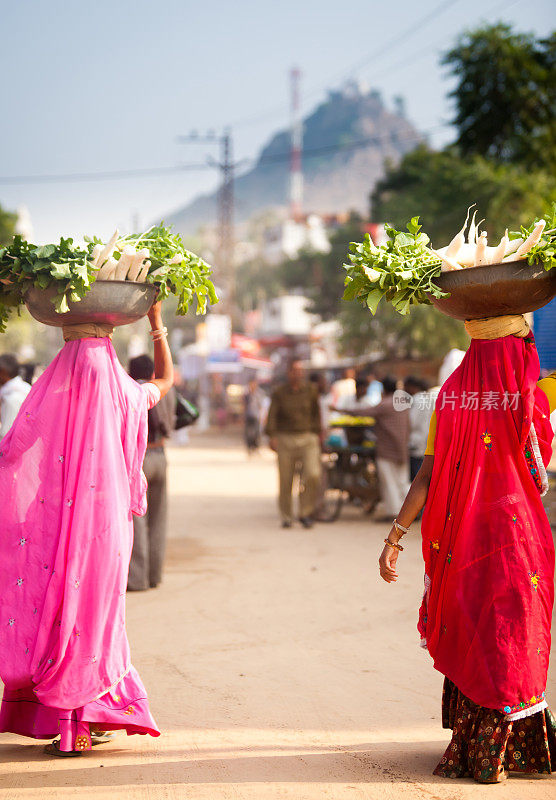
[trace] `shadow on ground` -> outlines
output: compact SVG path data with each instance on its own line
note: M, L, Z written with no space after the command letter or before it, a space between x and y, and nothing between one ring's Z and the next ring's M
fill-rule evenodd
M21 774L17 782L20 788L93 787L154 784L185 785L191 784L294 783L420 783L454 783L432 776L432 772L442 753L442 744L436 741L404 745L401 753L399 743L363 744L338 748L324 747L276 747L271 754L256 753L256 748L235 748L226 757L220 757L223 751L219 749L213 758L194 757L191 751L180 749L168 749L152 753L153 761L140 764L110 763L125 756L125 748L97 749L50 771L42 769ZM43 743L20 746L12 744L0 746L0 757L4 762L48 764L48 757L42 753ZM195 756L208 754L201 749L200 753L195 749ZM143 752L141 757L148 760L149 752Z

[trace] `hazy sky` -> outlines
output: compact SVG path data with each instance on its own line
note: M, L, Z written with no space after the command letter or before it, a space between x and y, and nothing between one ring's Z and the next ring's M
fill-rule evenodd
M555 4L549 0L480 0L371 2L367 0L279 0L197 0L93 0L0 0L1 17L2 121L0 128L0 179L8 176L106 171L204 162L210 147L178 144L177 134L232 125L237 157L253 156L274 130L288 123L288 69L297 64L303 72L302 94L305 113L325 97L325 91L353 75L381 91L388 104L396 94L405 95L409 117L423 130L436 129L451 116L446 94L451 86L439 64L439 53L451 44L459 32L482 21L505 21L543 36L556 26ZM64 233L79 236L87 232L107 237L116 225L129 229L134 213L143 225L185 203L197 193L214 187L217 179L213 170L148 177L76 183L8 185L0 183L0 204L10 209L25 204L30 210L37 240L44 241ZM396 45L394 41L441 5L445 9ZM431 138L436 145L449 140L451 131L441 128Z

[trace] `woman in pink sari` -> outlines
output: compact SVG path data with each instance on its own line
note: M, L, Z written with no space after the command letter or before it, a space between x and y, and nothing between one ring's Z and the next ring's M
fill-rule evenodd
M399 541L424 505L422 534L425 569L425 591L418 625L422 643L434 660L434 665L445 677L443 699L443 726L453 730L452 740L434 774L449 777L471 776L478 781L493 784L514 773L550 774L556 767L556 725L547 705L545 694L549 658L554 574L554 545L540 495L547 489L546 469L551 453L552 430L549 415L556 407L556 374L539 381L539 362L534 340L522 316L466 322L472 341L463 361L439 391L424 462L393 525L380 558L380 574L387 583L397 580L396 561L402 548Z
M65 346L32 388L7 436L0 443L0 498L2 506L0 530L0 677L5 685L0 715L0 730L40 739L59 737L44 749L51 755L74 756L109 738L105 732L116 730L159 736L159 731L151 715L144 686L131 663L125 627L125 596L133 533L132 514L144 514L146 482L141 469L147 438L147 411L169 390L173 379L172 361L158 303L148 312L153 332L156 379L141 386L129 377L117 359L107 326L69 326L64 329Z

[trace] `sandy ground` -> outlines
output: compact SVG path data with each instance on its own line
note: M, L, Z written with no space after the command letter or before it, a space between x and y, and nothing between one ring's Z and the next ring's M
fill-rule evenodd
M167 572L161 589L128 596L128 628L134 662L148 688L152 709L164 734L159 738L118 736L117 742L74 760L52 760L42 754L42 744L7 734L0 735L0 799L23 798L191 800L324 800L421 798L429 800L495 797L516 800L556 797L556 781L514 779L495 787L435 778L431 773L450 738L440 725L441 676L433 670L429 656L418 647L415 623L423 583L418 536L407 537L399 584L389 587L378 578L376 562L387 527L370 523L357 509L349 509L336 524L284 531L277 526L274 497L276 474L270 452L248 460L239 445L197 439L191 447L171 450L171 525ZM550 675L549 695L555 698L556 669Z

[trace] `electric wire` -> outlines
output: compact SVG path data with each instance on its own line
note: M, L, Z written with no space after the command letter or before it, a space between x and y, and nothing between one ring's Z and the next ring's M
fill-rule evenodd
M200 171L214 168L214 164L207 162L200 162L180 165L142 168L99 172L80 172L60 174L27 175L13 176L0 176L0 185L15 184L86 182L148 177L155 177L187 171ZM447 122L424 131L415 133L408 136L371 136L338 144L323 145L312 148L306 148L303 152L304 159L320 156L337 152L357 149L373 145L419 141L426 141L427 136L435 133L449 126ZM242 165L262 166L280 163L288 163L290 158L290 151L280 153L242 160Z

